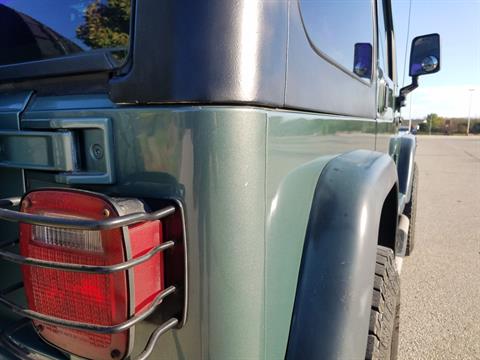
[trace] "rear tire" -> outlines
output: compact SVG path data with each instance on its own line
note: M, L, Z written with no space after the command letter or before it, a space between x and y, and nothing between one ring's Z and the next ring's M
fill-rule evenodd
M392 250L382 246L378 246L375 271L375 276L371 310L367 347L365 358L375 360L393 360L397 359L399 339L400 294L400 289L399 276L395 265L394 254Z
M409 203L405 205L404 213L409 219L410 223L408 235L405 255L410 255L413 250L415 242L415 227L416 217L417 201L418 179L418 167L416 163L414 163L414 168L411 199Z

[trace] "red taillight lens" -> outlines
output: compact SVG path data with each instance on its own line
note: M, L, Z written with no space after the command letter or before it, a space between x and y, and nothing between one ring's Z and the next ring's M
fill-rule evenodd
M124 322L130 317L146 308L163 289L163 258L160 252L150 259L128 270L107 274L96 274L68 271L30 266L23 266L24 285L29 308L34 311L64 319L100 325L114 325ZM159 220L130 226L127 231L119 229L97 231L55 228L38 225L20 224L20 251L23 256L44 260L67 263L91 265L114 265L145 254L162 242L161 224ZM22 201L21 211L33 214L61 217L97 220L120 215L118 209L111 200L85 192L68 190L44 190L29 193ZM116 334L100 334L92 332L82 331L35 321L40 334L48 342L75 355L93 359L102 359L123 358L131 351L130 329Z

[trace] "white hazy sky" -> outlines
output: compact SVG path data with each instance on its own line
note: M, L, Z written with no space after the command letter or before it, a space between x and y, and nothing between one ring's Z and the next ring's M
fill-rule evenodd
M470 94L472 97L471 116L480 118L480 0L412 0L410 33L408 39L408 54L410 49L411 40L417 36L430 33L439 33L441 37L441 69L439 73L419 77L419 87L408 96L407 105L402 111L403 117L408 118L410 113L409 103L411 100L411 117L416 118L424 117L430 113L436 113L441 116L456 117L467 117L469 112ZM405 46L407 42L407 29L409 5L410 0L392 0L393 6L397 52L397 61L399 81L399 85L402 86L404 64ZM410 81L407 68L407 76L405 76L405 86ZM476 89L471 94L468 89Z
M448 85L428 86L422 85L410 94L406 107L402 111L403 117L408 118L410 113L410 101L411 105L412 118L423 117L433 112L446 117L467 117L469 112L469 107L471 106L471 118L480 118L480 85L465 85ZM470 93L470 89L475 90ZM471 96L471 105L470 103L470 95Z

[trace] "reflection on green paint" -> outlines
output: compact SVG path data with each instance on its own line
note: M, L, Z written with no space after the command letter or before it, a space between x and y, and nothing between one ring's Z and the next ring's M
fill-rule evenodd
M343 133L364 133L375 134L375 128L374 123L365 119L351 120L347 118L343 121L341 117L334 119L330 116L326 117L314 116L307 118L303 117L295 118L292 119L290 116L282 120L283 122L281 127L275 127L271 135L280 136L284 133L290 135L327 135ZM280 134L276 132L280 130Z

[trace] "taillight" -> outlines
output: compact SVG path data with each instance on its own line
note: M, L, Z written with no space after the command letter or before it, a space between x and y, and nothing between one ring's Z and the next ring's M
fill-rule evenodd
M78 322L109 326L120 324L145 310L157 297L164 288L163 256L160 251L145 261L125 270L108 273L91 273L24 265L22 269L26 296L29 308L36 312L55 317ZM119 264L145 255L162 243L162 226L160 219L108 230L88 230L72 228L65 228L20 223L20 252L24 257L59 263L105 266ZM100 220L144 211L142 203L137 200L125 199L117 201L88 192L71 190L42 190L28 193L21 202L21 211L31 214L78 220ZM121 359L131 352L133 328L110 334L79 330L34 320L39 335L53 345L68 352L82 357L94 359Z

